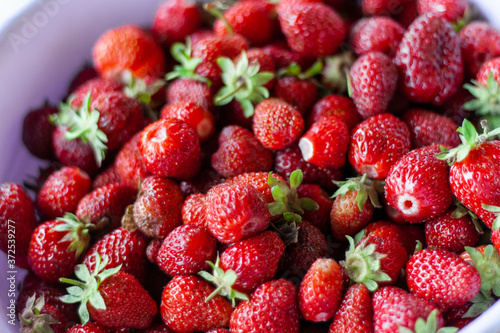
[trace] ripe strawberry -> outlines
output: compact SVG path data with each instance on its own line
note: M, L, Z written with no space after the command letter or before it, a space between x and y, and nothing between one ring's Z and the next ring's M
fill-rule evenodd
M312 3L298 1L294 3L290 4L285 1L277 5L277 12L282 31L287 39L287 43L293 51L308 57L321 57L332 54L337 50L344 39L346 34L345 28L341 18L332 8L320 2Z
M299 141L299 146L304 160L320 167L327 168L339 168L344 165L346 158L346 154L349 143L349 135L347 126L344 122L335 117L328 117L312 125L310 129L305 133Z
M17 265L18 267L27 268L26 256L29 248L31 236L37 225L34 204L30 197L20 185L12 183L5 183L0 185L0 249L7 254L8 265Z
M167 88L167 100L169 104L174 104L182 101L195 103L209 110L213 110L213 91L208 87L206 83L202 82L192 79L187 79L179 78L170 83L170 84Z
M150 237L164 238L173 230L182 223L182 216L181 211L184 198L179 186L177 183L170 179L157 176L150 176L142 183L139 195L133 205L133 219L136 226L145 234Z
M381 288L373 294L373 307L375 330L377 332L386 333L399 332L401 327L414 330L418 320L422 320L427 321L432 320L435 328L438 329L444 326L444 321L441 313L436 306L430 301L413 295L402 289L395 287L389 286Z
M415 224L409 224L405 222L402 224L397 224L393 222L385 221L384 220L369 223L364 229L365 237L372 235L396 240L404 247L408 254L413 254L419 241L424 247L426 242L425 237L425 233L421 225Z
M147 239L143 234L138 231L130 232L120 227L105 235L100 239L88 250L83 258L82 263L92 272L96 269L97 253L101 258L108 257L108 263L107 268L113 268L121 266L121 271L132 275L140 282L144 281L146 260L145 252L148 244Z
M184 201L181 212L182 218L182 222L185 224L193 225L201 227L205 227L206 223L206 195L202 193L193 193L187 197Z
M350 75L352 93L352 97L358 111L362 117L366 119L373 116L384 113L387 109L389 103L393 96L397 86L398 78L397 69L389 57L382 53L378 52L369 52L357 59L351 68Z
M299 332L299 312L297 302L297 292L294 285L289 281L282 279L267 282L259 286L251 295L250 300L242 302L232 313L230 323L230 331L236 333L250 332L258 329L270 332L275 332L292 333Z
M208 191L206 201L207 208L206 217L206 225L210 232L220 241L229 244L245 238L251 237L266 228L271 218L267 205L261 193L254 188L253 186L233 183L234 184L223 184L215 186Z
M122 92L123 87L119 82L112 80L99 77L94 78L84 82L80 85L76 87L71 98L67 100L69 101L71 107L75 109L79 109L84 104L88 94L95 98L103 93L118 92Z
M473 302L469 302L464 305L456 308L452 308L446 311L444 314L445 319L449 326L452 326L461 329L473 321L476 317L475 315L470 317L465 315L473 305Z
M405 30L399 23L392 19L387 17L373 17L360 19L351 30L350 35L350 43L353 49L359 56L369 52L381 52L391 57L393 57L402 38Z
M481 282L480 275L476 268L469 264L458 255L445 250L435 249L424 249L414 254L408 262L406 270L408 287L411 293L415 295L429 300L436 304L440 308L445 310L451 307L457 307L462 305L478 294L481 286Z
M138 189L139 184L150 174L147 170L138 146L141 134L137 133L121 148L116 157L114 164L117 171L123 184L131 188Z
M335 315L334 319L329 328L329 333L340 333L344 332L361 333L369 333L373 332L373 312L372 301L370 293L364 284L355 284L350 287L345 294L340 305L339 309Z
M381 114L368 119L359 124L351 133L351 141L348 154L349 161L358 173L365 174L370 178L380 180L385 179L392 165L403 156L410 151L410 133L406 124L398 118L390 114Z
M26 301L26 306L19 315L20 323L20 332L45 332L62 333L66 332L66 329L73 325L64 316L56 307L45 303L44 296L36 298L34 294Z
M162 4L155 13L152 29L153 35L163 44L167 46L175 42L183 42L185 38L199 29L201 25L201 14L195 3L185 0L178 0L174 1L168 1Z
M275 41L275 42L268 44L262 48L263 51L271 56L275 65L275 68L285 68L295 63L300 65L304 65L309 61L297 53L292 51L287 45L286 41L280 40Z
M343 293L343 288L341 268L335 260L331 259L322 258L316 260L312 265L304 277L300 285L298 293L298 302L300 311L306 320L318 322L328 321L337 311L340 305Z
M441 151L439 146L433 145L427 147L416 149L407 154L393 165L386 179L385 186L385 197L388 203L402 214L407 221L415 223L421 222L438 216L444 213L452 203L453 194L448 181L450 169L446 162L438 159L436 155Z
M181 275L173 278L166 286L162 295L162 302L160 308L162 318L166 325L177 332L185 332L206 331L213 328L228 326L232 310L231 303L221 296L216 295L208 301L205 300L215 289L207 282L195 276L187 275Z
M45 182L38 195L37 200L37 205L45 219L54 219L62 216L67 212L74 213L80 200L91 190L92 182L88 175L83 171L76 167L63 167L63 168L51 174Z
M410 130L412 148L419 148L435 144L453 147L459 146L460 142L459 136L457 131L458 126L452 119L434 112L421 109L409 109L402 116L403 121L405 122Z
M334 116L338 117L340 120L344 121L347 126L350 133L356 125L360 123L362 119L351 98L339 95L327 95L316 102L313 107L311 113L308 118L308 128L314 123L319 121L327 117Z
M474 266L479 272L481 279L481 293L483 297L487 297L491 299L491 293L496 296L500 295L500 256L498 251L490 244L486 246L482 245L475 248L471 247L465 247L466 252L463 252L460 256L470 264ZM479 302L475 302L475 299L473 307L477 307ZM485 309L483 308L481 312L484 312ZM491 300L486 300L486 303Z
M131 72L134 77L142 78L148 76L160 77L165 70L165 61L161 48L157 43L150 35L140 28L132 25L128 25L113 29L103 34L95 44L93 50L93 58L94 66L101 76L108 78L119 78L126 72Z
M201 142L205 141L213 134L215 129L214 124L214 118L212 113L203 107L191 102L180 102L173 104L167 104L162 108L160 116L161 119L174 118L184 121L189 126L195 130Z
M58 109L50 106L46 104L45 106L31 111L26 115L23 122L22 137L23 143L32 155L42 159L52 159L54 156L51 139L55 127L50 121L50 116L57 113Z
M400 80L403 84L402 91L411 101L421 103L429 103L440 105L458 91L463 79L463 64L461 54L459 38L449 23L445 20L434 14L429 13L421 16L414 21L405 33L394 59L395 63L399 70Z
M194 225L181 225L168 234L165 238L157 255L157 263L162 270L171 276L194 274L207 267L206 261L214 261L216 257L216 251L217 243L215 238L207 231L202 227Z
M496 229L498 230L492 230L491 239L493 244L497 250L498 251L500 252L500 229Z
M308 198L314 201L318 205L318 209L314 210L304 210L304 213L301 214L302 219L310 223L315 226L319 229L325 234L329 234L330 224L330 213L332 209L333 201L328 194L323 188L318 185L314 184L301 184L297 189L297 193L299 198Z
M98 174L94 179L92 183L92 189L94 190L100 187L114 183L122 183L122 180L118 171L114 164Z
M100 324L96 322L88 322L90 323L83 324L79 324L72 327L66 332L68 333L113 333L112 329Z
M81 281L66 279L61 279L61 282L73 285L67 288L69 294L62 297L62 301L68 303L81 303L78 312L83 324L88 323L90 318L96 322L110 328L147 328L158 311L156 304L139 282L132 275L120 271L121 266L104 270L107 264L107 256L102 260L97 254L94 272L90 273L86 265L81 264L76 266L75 274Z
M226 183L231 183L246 184L251 185L257 189L263 196L266 203L271 203L275 201L272 195L271 185L270 187L269 182L269 173L265 172L251 172L247 173L243 173L236 176L230 178L226 180ZM286 180L282 177L276 173L272 173L272 177L286 182Z
M60 277L68 277L73 273L75 265L79 262L80 258L85 251L90 241L89 231L88 227L79 221L74 214L67 213L62 218L45 222L39 225L32 234L28 252L28 262L31 269L39 278L49 283L58 282Z
M162 119L155 122L146 127L142 132L139 141L139 148L145 165L148 171L158 176L169 177L177 179L188 179L193 177L199 171L200 165L200 146L198 137L195 131L182 121L177 119Z
M460 21L465 19L468 14L470 10L467 0L417 0L417 4L418 12L422 15L429 13L433 13L449 22L458 24Z
M126 207L134 201L136 193L135 190L119 183L114 183L112 184L106 185L91 192L81 199L76 210L76 216L80 219L84 220L89 219L89 222L93 224L106 223L103 227L110 231L120 226L122 216L124 215Z
M480 21L473 21L465 26L460 32L459 35L464 63L465 68L470 77L475 77L476 76L484 62L500 56L500 32L489 23Z
M257 105L253 119L253 131L256 137L265 148L275 150L282 149L291 145L299 139L304 130L304 120L299 112L281 99L272 98L264 100Z
M388 15L397 13L403 9L405 5L411 1L407 0L396 0L392 1L382 0L362 0L361 7L363 14L368 16L369 15L388 16Z

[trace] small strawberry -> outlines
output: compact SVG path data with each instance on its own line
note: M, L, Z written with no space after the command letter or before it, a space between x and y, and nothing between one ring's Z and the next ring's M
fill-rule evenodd
M410 151L410 133L406 124L398 118L390 114L381 114L368 119L359 124L351 133L351 141L348 154L349 161L358 173L365 174L370 178L380 180L385 179L392 165L403 156Z
M327 95L316 102L313 107L311 113L308 118L308 128L314 123L319 121L327 117L334 116L345 122L350 133L354 128L354 127L362 121L362 119L351 98L339 95Z
M70 328L66 333L113 333L114 331L106 326L100 324L96 322L88 322L90 323L76 325Z
M356 60L350 70L350 94L359 113L365 119L386 112L388 105L396 90L398 79L397 69L388 56L379 52L368 52Z
M20 333L43 332L64 333L71 324L67 322L63 315L57 308L45 303L44 296L37 298L33 295L26 301L26 306L19 315Z
M301 214L302 220L307 221L321 230L325 234L329 234L330 224L330 213L332 209L333 200L330 196L321 186L314 184L301 184L297 189L297 193L299 198L308 198L316 203L319 209L313 210L306 210Z
M392 19L387 17L373 17L360 19L351 30L350 35L350 43L354 50L359 56L369 52L380 52L384 53L390 57L394 56L405 31L405 30L399 23Z
M184 121L189 126L195 130L201 142L205 141L213 134L215 129L214 124L214 118L212 113L200 105L190 102L180 102L173 104L167 104L162 108L160 116L161 119L174 118Z
M393 165L386 179L385 186L385 197L388 203L402 214L408 222L418 223L436 217L444 213L452 203L453 194L448 181L450 169L446 162L438 159L436 155L441 151L438 145L433 145L422 148L416 149L407 154Z
M202 193L193 193L187 197L184 201L181 212L183 224L195 225L201 227L205 227L206 223L206 195Z
M299 333L299 313L297 301L297 292L295 286L289 281L282 279L267 282L259 286L252 294L249 301L244 301L233 311L230 321L230 328L231 332L238 333L251 332L259 329L270 332Z
M442 309L461 306L479 293L481 285L481 280L479 272L458 255L445 250L433 249L424 249L414 254L408 262L406 270L407 276L406 278L409 290L413 294L431 301Z
M209 110L213 110L213 91L208 87L206 83L202 82L192 79L187 79L179 78L170 83L167 89L167 99L168 103L174 104L180 102L192 102L197 104Z
M26 115L23 122L22 137L23 143L32 155L42 159L52 159L54 155L51 139L54 130L54 126L50 121L50 116L57 113L58 109L50 106L46 104L45 106L31 111Z
M429 13L435 14L442 18L446 19L448 22L458 24L460 21L465 19L470 9L467 0L417 0L417 4L418 12L422 15Z
M177 332L185 332L206 331L213 328L228 326L231 314L233 310L230 302L220 295L216 295L208 301L205 300L215 289L207 282L195 276L187 275L181 275L173 278L166 286L162 295L162 300L160 308L161 316L166 325Z
M114 165L120 177L122 183L131 188L138 189L139 184L150 174L147 170L138 146L141 134L137 133L122 147L116 156Z
M153 23L152 30L153 35L164 45L169 45L175 42L182 42L185 38L199 29L202 23L201 14L195 3L187 0L177 0L175 1L168 1L162 4L156 11Z
M500 56L500 32L488 22L478 21L473 21L465 26L460 32L459 35L464 63L465 69L470 76L475 77L479 71L484 62Z
M329 329L329 333L341 333L345 332L360 333L369 333L373 332L373 312L372 301L370 293L364 284L355 284L350 287L345 294L340 305L339 309L335 315Z

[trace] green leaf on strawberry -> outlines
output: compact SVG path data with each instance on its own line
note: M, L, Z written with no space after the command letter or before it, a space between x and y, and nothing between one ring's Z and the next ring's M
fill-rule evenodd
M464 104L464 108L468 110L475 111L479 115L500 115L500 86L496 80L494 79L493 72L491 72L487 80L487 84L483 85L475 80L472 80L473 85L468 83L463 86L476 98Z
M94 226L90 224L85 224L80 221L74 214L70 213L66 213L63 217L56 219L63 222L65 222L55 226L53 231L62 232L67 232L65 236L59 242L64 242L68 241L71 242L67 250L69 252L75 252L75 258L79 258L85 251L90 241L89 229Z
M127 71L123 80L127 84L122 91L129 97L135 99L140 103L145 104L150 104L152 96L165 86L165 82L163 80L159 79L155 81L148 85L145 80L141 78L135 78L131 72Z
M166 73L165 80L169 81L178 78L187 78L195 80L201 82L206 83L209 87L211 84L210 80L202 76L195 73L195 69L203 60L199 58L192 58L191 54L192 48L191 39L188 37L185 44L179 43L174 43L171 48L171 54L174 59L180 63L180 65L175 65L172 72Z
M422 318L418 318L415 324L414 330L401 326L399 326L399 333L456 333L459 329L455 327L444 327L437 330L437 315L438 309L434 309L429 315L426 320Z
M493 231L498 231L496 230L500 229L500 207L491 205L488 205L483 203L482 205L483 209L484 209L496 215L496 217L493 223L492 228Z
M382 208L378 199L378 192L383 191L383 186L381 187L379 182L367 178L367 174L358 177L350 178L345 181L333 181L339 187L336 192L332 195L332 199L340 195L343 196L350 190L357 192L356 196L355 201L358 205L359 210L362 211L365 204L368 198L369 198L373 206L377 208Z
M482 290L470 301L472 304L468 311L461 318L476 318L488 309L495 303L495 299L491 296L491 291L486 291Z
M498 297L500 297L500 256L497 250L490 244L486 246L483 254L475 248L471 247L465 247L465 249L471 258L473 266L477 269L481 277L481 290L489 293L493 292Z
M323 68L323 63L320 59L313 64L310 68L303 72L301 66L294 62L286 68L281 69L278 73L278 77L289 76L293 76L297 77L302 80L310 79L319 74L320 74Z
M52 324L59 324L60 322L56 320L51 316L47 314L42 314L41 312L44 307L45 303L44 295L43 295L36 299L35 293L26 301L26 305L21 314L19 314L20 324L20 333L31 333L35 332L42 333L53 333L53 329L49 326Z

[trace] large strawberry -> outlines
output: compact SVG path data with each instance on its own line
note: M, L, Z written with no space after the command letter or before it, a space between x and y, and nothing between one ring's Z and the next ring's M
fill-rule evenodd
M206 141L214 132L214 119L213 114L204 107L192 102L182 101L180 102L167 104L162 108L160 116L162 119L171 118L180 119L195 130L201 142L202 141Z
M122 147L116 156L114 165L122 183L131 188L137 189L141 182L150 174L147 170L138 146L141 133L137 133Z
M329 333L342 333L346 332L359 333L369 333L373 332L373 312L372 301L370 293L364 284L354 284L346 291L339 308L329 329Z
M392 19L387 17L373 17L360 19L352 28L350 35L350 42L355 52L360 55L373 51L384 53L391 57L394 56L395 53L404 33L404 28L399 23Z
M201 14L195 3L184 0L177 0L175 1L167 1L160 6L156 12L153 23L152 32L157 39L165 45L169 45L175 42L183 42L187 36L198 30L201 24Z

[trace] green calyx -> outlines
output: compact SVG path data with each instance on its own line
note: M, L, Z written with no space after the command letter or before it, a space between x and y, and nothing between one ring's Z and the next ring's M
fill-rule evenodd
M483 129L483 134L479 135L472 123L466 119L464 119L462 126L457 129L460 134L459 136L462 144L452 149L448 149L441 146L441 153L437 153L437 158L443 160L447 160L450 165L455 162L459 162L465 159L469 153L471 149L482 144L492 137L500 134L500 127L490 131L488 130L487 121L482 120L481 125Z
M437 327L437 317L438 309L434 309L429 315L426 320L422 318L419 318L416 320L414 330L401 326L399 326L399 333L456 333L459 329L455 327L443 327L439 329Z
M470 218L479 234L484 234L484 232L480 222L478 218L473 212L469 210L455 198L454 197L453 203L456 207L455 209L450 216L451 218L455 219L464 217L465 215L469 215Z
M75 252L75 258L78 259L85 251L90 241L89 230L95 226L91 223L87 224L82 223L74 214L70 213L66 213L63 217L57 219L58 221L62 221L63 223L56 225L52 230L59 232L66 232L66 235L59 242L71 242L67 249L68 252Z
M45 304L44 295L36 299L36 294L33 294L33 296L29 297L26 303L26 306L23 310L21 314L19 314L20 330L21 333L52 333L54 332L50 325L55 324L59 324L60 322L56 320L48 314L40 314Z
M101 283L108 278L120 271L122 265L111 269L104 270L109 261L109 257L105 256L102 262L100 255L96 253L95 269L92 275L86 265L80 264L75 267L75 275L80 281L65 278L61 278L60 282L73 285L67 288L68 294L61 297L61 301L67 303L80 303L78 310L79 316L83 325L90 321L90 315L87 308L87 303L88 303L97 309L106 310L106 305L98 289Z
M472 303L471 307L468 310L461 318L476 318L488 309L495 303L495 299L491 296L491 291L480 290L480 292L472 299L468 302Z
M65 134L65 137L68 141L80 138L84 142L89 144L93 151L97 165L100 166L105 156L105 152L107 148L106 144L108 140L106 135L103 131L99 129L98 124L100 114L97 109L91 109L91 93L89 92L85 97L84 102L79 110L74 110L71 106L71 100L67 103L61 103L59 109L59 113L50 117L50 120L58 126L64 126L69 128Z
M162 88L165 86L165 82L163 80L159 79L148 85L143 79L139 78L134 78L131 72L128 71L124 79L125 86L123 90L124 94L131 98L136 99L140 103L145 104L149 104L151 101L151 97Z
M303 181L303 175L302 170L298 169L290 173L289 184L280 179L273 177L272 172L269 173L268 180L268 184L271 188L272 195L275 201L267 205L272 216L277 216L282 215L286 222L301 222L302 220L301 215L306 211L310 211L319 209L319 205L313 200L307 197L299 198L298 196L297 189Z
M367 239L362 240L356 247L353 237L347 236L350 246L349 250L346 253L346 260L341 262L351 280L357 283L363 283L369 291L373 292L378 289L378 282L390 281L391 279L388 274L382 271L380 260L384 258L387 255L376 252L376 244L367 244Z
M345 181L333 181L339 187L336 192L332 195L332 199L340 195L343 196L349 191L353 191L358 192L356 196L355 201L358 205L359 210L362 211L365 204L368 198L374 207L378 208L382 207L378 199L378 193L383 191L383 185L381 182L369 179L365 173L363 176L356 177L354 178L350 178Z
M221 77L224 84L217 94L214 99L214 104L220 106L228 104L233 100L237 101L241 104L245 117L251 117L254 112L254 105L269 97L270 95L268 89L262 86L274 78L274 74L270 72L260 72L260 64L250 64L245 51L242 51L241 57L235 65L232 60L226 57L221 57L216 60L222 71Z
M492 226L492 230L496 232L499 228L500 230L500 207L491 205L488 205L483 203L482 206L482 208L489 212L493 213L496 217L493 222Z
M205 83L209 86L211 85L211 82L206 78L202 76L195 73L195 69L203 60L199 58L192 58L191 56L192 46L190 38L187 38L185 44L179 43L174 43L171 47L171 54L174 59L180 63L180 65L175 65L173 71L166 74L165 79L168 81L178 78L186 78L194 80Z
M288 67L278 71L278 77L289 76L294 76L302 80L312 79L313 77L320 74L323 68L323 61L318 60L307 70L304 72L302 72L301 66L296 63L293 63Z
M493 115L500 116L500 86L498 82L494 79L493 73L490 73L488 77L486 85L481 84L475 80L470 81L474 84L464 84L464 88L468 90L468 91L476 98L464 104L464 108L468 110L475 111L479 115Z
M222 295L220 296L226 297L232 302L232 306L235 307L236 305L236 300L247 300L249 299L247 295L231 288L237 280L237 275L235 271L230 269L225 272L220 266L220 260L218 255L215 264L209 261L206 262L213 269L213 273L211 274L202 270L198 273L203 279L216 285L216 289L205 299L205 302L209 302L211 299L217 295Z
M500 256L497 250L491 244L486 246L484 253L484 255L474 247L465 247L465 249L471 258L473 267L474 266L480 274L481 280L481 290L488 293L493 292L494 296L500 297Z

